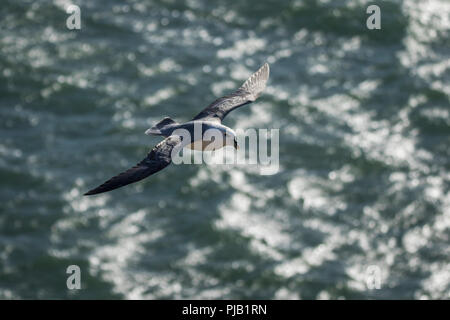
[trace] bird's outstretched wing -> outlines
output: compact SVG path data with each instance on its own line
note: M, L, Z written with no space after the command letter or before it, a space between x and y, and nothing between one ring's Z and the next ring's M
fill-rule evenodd
M120 174L112 178L96 188L92 189L83 195L92 195L110 191L135 182L139 181L163 169L171 163L171 154L173 149L180 146L181 138L175 135L172 135L159 143L148 153L147 157L135 166Z
M246 80L242 86L232 93L216 100L207 107L191 120L214 120L222 121L225 116L231 111L239 107L252 102L257 99L266 86L267 81L269 77L269 66L266 62L262 67Z

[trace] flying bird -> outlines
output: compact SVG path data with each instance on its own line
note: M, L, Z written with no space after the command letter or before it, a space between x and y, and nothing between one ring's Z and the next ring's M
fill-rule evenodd
M219 149L229 144L238 150L236 134L232 129L222 124L222 121L229 112L237 108L250 103L256 100L265 88L269 75L269 65L266 63L261 67L244 82L242 86L232 93L219 98L213 102L191 120L182 124L176 122L170 118L166 117L144 133L150 135L156 135L165 137L165 139L156 145L143 160L133 167L115 176L99 186L85 193L84 195L94 195L110 191L141 180L167 167L172 161L171 155L173 151L187 147L196 150L206 151ZM214 129L221 134L221 139L213 140L214 139L206 140L203 133L210 129ZM190 133L190 139L185 139L182 135L178 134L179 129L183 129ZM201 133L197 139L194 133L194 128L201 128Z

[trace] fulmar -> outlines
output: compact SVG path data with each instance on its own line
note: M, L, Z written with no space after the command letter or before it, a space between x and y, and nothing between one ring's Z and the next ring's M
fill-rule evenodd
M170 118L166 117L144 133L150 135L156 135L165 137L165 139L156 145L143 160L133 167L115 176L99 186L85 193L84 195L94 195L110 191L141 180L167 167L172 161L172 151L186 147L197 150L205 151L214 150L230 145L237 149L238 146L235 132L230 128L222 124L222 121L229 112L237 108L250 103L256 100L265 88L269 75L269 65L266 63L261 67L244 82L242 86L232 93L219 98L213 102L198 114L191 120L181 124L176 122ZM204 133L210 129L214 129L221 134L220 145L214 144L213 140L205 140ZM185 139L176 132L183 129L190 133L190 140ZM196 138L194 132L194 128L201 128L201 134Z

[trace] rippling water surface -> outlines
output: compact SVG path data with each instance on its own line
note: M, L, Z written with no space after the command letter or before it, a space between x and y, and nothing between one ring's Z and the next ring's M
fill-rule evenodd
M6 0L1 4L0 23L0 298L82 298L157 299L164 298L373 299L450 298L450 151L450 3L445 0L380 2L382 30L366 30L367 1L213 1L201 0L179 1L74 1L81 9L82 30L72 32L65 28L69 0L41 1ZM165 115L186 121L215 98L235 88L266 60L272 65L269 86L256 103L230 114L224 123L235 128L280 128L280 171L274 176L261 176L252 168L197 165L172 166L143 182L97 197L82 197L83 192L139 161L159 139L142 133ZM66 267L75 263L82 269L82 291L66 290ZM375 266L381 283L380 289L367 289L369 267Z

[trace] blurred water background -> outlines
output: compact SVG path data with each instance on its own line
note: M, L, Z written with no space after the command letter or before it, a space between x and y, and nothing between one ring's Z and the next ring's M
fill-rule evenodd
M3 0L0 15L0 299L30 299L137 299L212 298L255 299L377 299L450 298L450 151L450 2L446 0L412 1L376 1L381 9L381 30L366 29L368 0L308 1L250 0L243 1L173 0L29 1ZM186 121L221 94L232 91L266 60L272 65L269 86L257 102L230 114L224 123L234 128L280 128L280 171L274 176L261 176L252 168L197 165L172 166L144 181L97 197L82 197L82 193L140 161L159 138L143 135L146 129L164 116ZM69 291L66 287L66 267L73 264L81 266L82 290ZM66 7L73 3L81 7L81 31L66 29ZM381 289L368 289L368 270L374 266L380 278Z

